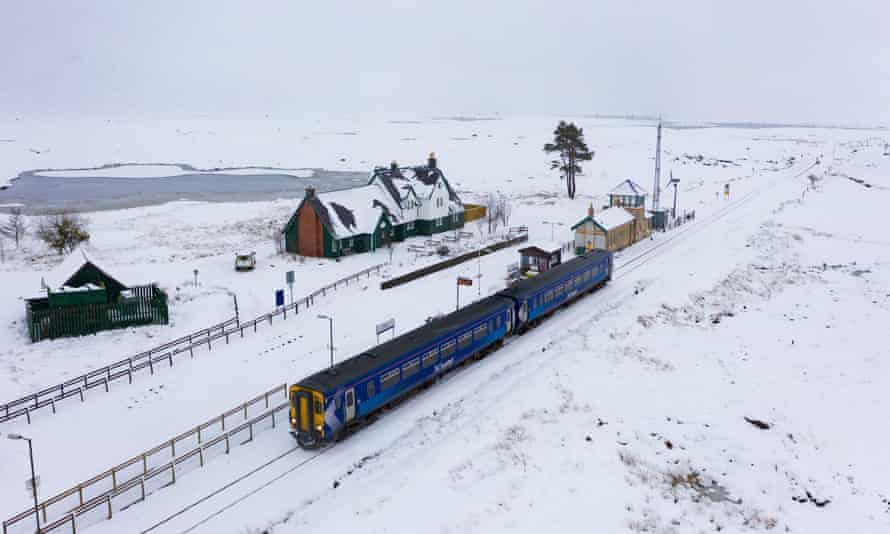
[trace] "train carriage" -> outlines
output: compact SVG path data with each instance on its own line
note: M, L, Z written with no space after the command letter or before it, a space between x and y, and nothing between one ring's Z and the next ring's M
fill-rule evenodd
M613 256L611 252L606 250L593 250L583 255L576 257L537 276L522 281L496 294L513 300L516 311L515 329L520 333L562 305L604 284L611 279Z
M302 447L313 447L335 440L347 426L364 418L390 403L432 380L436 376L501 342L513 330L514 314L512 300L494 296L484 299L413 330L317 373L292 386L290 392L291 404L290 415L292 432Z

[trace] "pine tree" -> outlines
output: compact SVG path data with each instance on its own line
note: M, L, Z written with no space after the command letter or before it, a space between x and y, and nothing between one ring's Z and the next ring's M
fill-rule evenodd
M544 151L549 154L555 152L559 153L559 159L551 160L551 169L559 169L562 177L566 182L568 197L574 199L576 191L575 176L583 173L579 162L592 160L594 153L587 146L584 140L583 129L578 127L573 123L568 123L560 121L554 133L554 142L545 144Z

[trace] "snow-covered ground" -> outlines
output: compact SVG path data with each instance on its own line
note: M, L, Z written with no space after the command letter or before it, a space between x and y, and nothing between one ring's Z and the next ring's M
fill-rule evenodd
M885 448L890 366L880 334L890 318L890 244L880 218L890 199L890 160L881 131L709 128L665 130L664 173L681 178L680 207L697 210L695 222L618 253L616 280L490 356L455 373L305 465L310 453L293 452L151 532L220 532L305 531L438 532L578 531L691 532L706 531L881 532L890 526ZM569 226L604 202L607 190L628 176L650 189L654 130L650 123L576 118L597 154L578 183L579 199L567 200L541 149L558 117L526 117L487 121L424 120L417 123L360 119L321 124L274 121L80 121L78 127L95 133L87 147L68 145L65 128L23 120L0 137L45 141L47 164L21 154L6 160L12 174L31 168L80 168L122 161L185 161L197 167L254 165L359 170L394 159L409 164L435 149L448 176L467 201L497 189L512 197L512 224L527 224L534 240L570 240ZM90 214L92 254L121 277L158 281L174 298L171 325L29 344L23 329L24 302L59 260L32 240L7 254L0 287L0 400L13 398L230 316L234 292L245 318L267 311L287 269L297 270L296 295L390 258L385 251L334 261L276 257L267 230L284 222L296 201L238 203L180 203ZM454 307L454 278L482 271L481 295L498 290L516 249L509 249L385 292L374 277L325 297L312 313L282 321L170 368L61 407L58 414L2 425L0 432L25 432L34 440L44 499L282 382L292 382L327 364L327 322L314 318L317 312L334 316L336 358L346 357L374 343L374 324L392 316L400 333ZM194 472L88 532L140 532L294 446L281 427ZM0 473L0 518L28 507L26 450L4 439ZM428 262L399 246L384 277ZM257 250L259 269L249 274L232 271L235 250ZM476 287L462 291L462 303L478 296ZM189 283L198 268L200 286Z

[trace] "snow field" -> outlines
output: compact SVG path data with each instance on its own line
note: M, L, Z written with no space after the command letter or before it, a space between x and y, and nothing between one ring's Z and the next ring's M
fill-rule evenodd
M786 525L812 532L843 524L868 532L881 523L877 479L886 469L875 460L873 447L854 446L847 434L824 429L809 411L813 406L870 443L881 437L834 406L881 407L882 368L869 334L886 318L885 238L868 222L886 201L884 189L865 187L833 172L865 177L884 188L887 167L873 146L853 150L842 142L854 132L794 131L782 136L819 139L806 143L765 138L762 131L715 129L704 131L668 131L667 151L756 159L755 172L689 163L702 178L681 182L681 205L697 209L697 223L728 204L713 194L731 178L734 199L778 181L776 186L688 239L678 239L655 259L558 315L554 320L413 399L311 463L204 524L197 531L239 532L272 524L274 532L353 528L356 518L371 531L404 531L406 513L435 531L575 529L592 514L605 531L706 529L720 523L728 531ZM33 433L46 496L218 413L282 381L293 381L327 364L327 327L314 313L333 313L338 358L373 344L373 324L394 316L400 333L434 313L454 309L454 276L476 274L475 261L386 292L378 291L379 278L335 293L304 321L282 322L127 387L118 388L25 425L3 430ZM206 313L229 317L228 290L237 293L244 317L267 310L272 288L283 286L283 271L296 265L298 283L312 288L386 258L383 252L332 262L281 263L258 232L265 217L284 218L295 202L232 204L186 203L92 214L96 248L112 257L114 268L157 279L167 288L179 287L195 310L180 306L174 327L207 324ZM564 221L563 238L591 201L602 204L605 192L639 164L637 180L648 189L652 130L609 123L585 131L600 151L591 168L609 168L609 176L596 176L597 189L578 188L598 194L569 201L554 195L559 181L516 184L496 171L473 190L503 188L514 198L513 224L529 224L533 240L550 238L549 220ZM212 463L92 531L132 531L149 525L293 445L289 435L266 433L255 444ZM51 350L25 343L12 326L5 335L14 351L0 357L20 364L2 377L23 393L79 366L99 366L117 358L115 345L156 344L173 336L146 337L144 329L66 341ZM787 331L784 314L812 298L805 320L792 325L815 342L784 360L772 337ZM862 321L844 323L843 336L822 338L811 333L838 298L845 310L869 312ZM284 464L183 517L169 531L181 531L284 469ZM871 357L852 363L860 371L838 378L842 365L830 364L825 371L807 368L809 383L800 385L800 370L814 360L830 362L847 346ZM513 249L482 258L483 294L492 292L516 255ZM808 180L793 177L831 147L838 138L836 169L815 171L825 178L800 198ZM230 271L233 244L256 243L261 270L243 277ZM28 506L28 495L16 484L2 484L5 517ZM15 277L15 292L40 279L20 256L2 276ZM25 480L27 463L0 462L2 480ZM822 508L789 500L804 489L833 502ZM732 500L711 501L698 486L714 480ZM418 261L401 246L392 273L410 269ZM27 380L24 370L33 359L45 362L43 373ZM746 414L777 425L764 432L743 421ZM787 171L769 172L792 154L802 161ZM663 235L620 254L617 262L659 242ZM193 264L200 268L202 287L187 289ZM0 309L10 319L22 313L20 302ZM842 460L853 453L863 464L844 469ZM476 287L462 289L462 303L476 297ZM521 131L534 121L503 121ZM750 344L747 356L738 348L741 339ZM827 391L846 400L829 403ZM439 151L450 180L456 177ZM476 169L492 164L480 156ZM288 456L290 466L303 455ZM876 385L861 385L863 375ZM52 265L46 255L37 264Z

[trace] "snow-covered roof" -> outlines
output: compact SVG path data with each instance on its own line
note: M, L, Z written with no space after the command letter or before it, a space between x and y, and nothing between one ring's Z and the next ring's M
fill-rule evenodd
M401 219L401 209L389 195L376 185L369 185L360 187L345 189L316 194L312 199L317 212L331 233L337 238L348 237L353 235L373 233L381 215L385 214L394 223L398 223Z
M607 231L632 221L634 218L627 210L621 207L611 207L594 214L594 219L596 223Z
M75 249L64 258L62 262L58 265L49 273L42 278L42 284L43 288L48 288L54 291L58 290L67 284L67 283L85 264L90 263L102 272L107 277L117 281L124 286L139 285L137 284L131 284L129 280L122 280L116 276L111 276L107 270L105 270L92 254L88 254L85 246L81 245Z
M437 185L441 182L448 191L451 201L458 206L462 203L456 193L451 187L440 168L426 165L410 167L399 167L394 171L392 167L376 167L372 173L369 183L373 183L377 178L381 181L393 197L399 195L399 201L404 200L410 192L422 199L431 198Z
M530 248L536 248L548 252L552 252L560 250L562 246L560 243L553 241L537 241L529 244L523 247L520 251Z
M638 184L632 180L628 179L619 184L609 192L614 195L639 196L645 196L648 192Z

